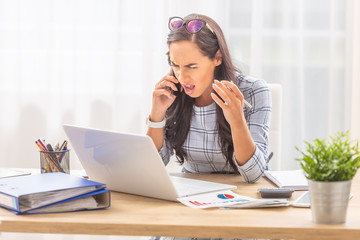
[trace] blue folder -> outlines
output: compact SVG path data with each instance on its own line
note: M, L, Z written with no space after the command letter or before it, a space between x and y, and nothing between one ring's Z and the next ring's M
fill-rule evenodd
M37 208L38 208L69 199L99 190L103 189L107 186L102 183L93 181L80 177L63 173L57 172L55 173L47 173L6 178L0 179L0 205L11 210L21 213Z
M76 211L89 210L93 210L102 209L110 207L110 191L106 189L101 189L81 195L54 203L37 208L26 211L21 212L17 211L11 211L18 215L34 214L53 213L71 212ZM83 204L74 208L72 203L79 199L83 199L84 198L92 198L95 203L96 201L96 206Z

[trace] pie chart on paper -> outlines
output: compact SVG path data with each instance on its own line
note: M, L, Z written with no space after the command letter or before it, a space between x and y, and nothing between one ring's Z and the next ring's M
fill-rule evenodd
M235 197L229 194L218 194L217 197L221 199L232 199Z

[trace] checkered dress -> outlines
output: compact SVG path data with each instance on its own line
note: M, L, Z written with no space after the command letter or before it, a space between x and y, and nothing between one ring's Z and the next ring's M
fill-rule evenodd
M256 146L255 154L242 166L238 165L234 154L233 158L238 170L247 182L252 183L257 181L268 168L267 161L268 138L271 116L271 96L270 91L264 80L262 80L238 75L238 86L244 97L253 107L251 110L244 106L244 110L245 118L253 140ZM194 105L194 109L189 133L184 143L183 148L188 156L183 165L184 172L199 173L230 172L233 171L230 165L226 163L226 159L222 153L217 129L216 128L216 102L204 107L198 107ZM165 164L169 163L170 157L175 152L169 146L165 137L163 146L160 153Z

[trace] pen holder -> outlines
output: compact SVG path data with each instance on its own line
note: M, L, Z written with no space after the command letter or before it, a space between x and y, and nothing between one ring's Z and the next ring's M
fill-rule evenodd
M58 151L40 151L40 161L41 173L56 172L63 172L68 174L70 173L70 169L69 165L70 159L69 148L68 150Z

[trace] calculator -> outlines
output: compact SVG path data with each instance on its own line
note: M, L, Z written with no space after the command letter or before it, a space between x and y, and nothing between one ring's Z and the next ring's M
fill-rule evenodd
M292 194L294 191L294 189L290 188L262 188L258 189L258 191L260 194L262 198L290 198Z

